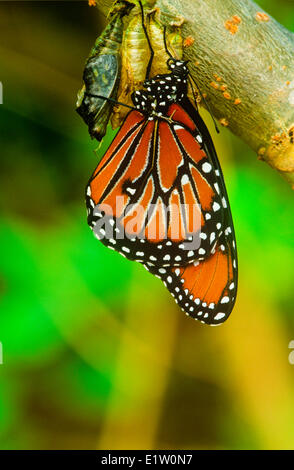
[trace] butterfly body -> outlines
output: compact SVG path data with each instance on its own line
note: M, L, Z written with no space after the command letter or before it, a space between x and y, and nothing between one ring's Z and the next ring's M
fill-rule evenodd
M146 80L144 83L145 90L138 90L132 94L132 99L135 107L144 113L148 112L149 120L153 117L159 117L166 114L169 107L172 103L179 103L187 94L188 71L187 62L179 60L170 60L169 58L168 65L172 73L168 74L157 75L151 79Z

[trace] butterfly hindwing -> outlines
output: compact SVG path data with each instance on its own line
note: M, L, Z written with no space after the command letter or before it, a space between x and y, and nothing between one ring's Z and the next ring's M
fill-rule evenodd
M233 234L230 230L226 230L226 234L222 235L214 251L209 257L202 261L196 261L183 267L157 267L146 265L146 269L161 279L174 298L177 303L186 314L207 324L216 325L224 322L229 316L233 308L235 302L237 291L237 258Z

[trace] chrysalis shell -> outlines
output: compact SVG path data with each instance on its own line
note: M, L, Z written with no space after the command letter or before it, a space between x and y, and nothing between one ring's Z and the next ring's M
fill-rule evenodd
M109 101L94 97L87 96L86 93L104 96L108 98L116 99L121 65L121 46L123 34L123 16L127 14L133 6L129 3L124 1L120 1L115 4L111 13L110 12L111 20L102 33L97 39L86 62L83 77L84 84L77 97L76 110L82 117L88 126L91 137L100 141L106 133L107 124L111 115L113 104Z

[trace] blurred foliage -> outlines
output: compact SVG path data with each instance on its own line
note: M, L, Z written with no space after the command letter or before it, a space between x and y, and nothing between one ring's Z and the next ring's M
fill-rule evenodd
M294 338L293 293L294 266L293 199L292 191L280 177L263 163L241 142L224 129L218 137L212 132L225 175L236 228L240 267L240 289L235 309L228 322L218 328L211 328L189 319L180 311L163 285L138 265L107 249L93 237L87 225L84 201L84 187L97 162L96 143L89 138L86 127L75 111L76 93L80 86L84 61L105 20L83 2L0 2L0 49L4 104L0 106L2 170L0 176L1 199L0 318L0 340L3 346L3 363L0 367L0 445L1 449L116 448L120 449L149 448L246 448L269 449L294 447L294 370L288 361L288 343ZM260 4L289 29L294 29L293 1L264 1ZM98 152L100 156L113 136L111 129Z

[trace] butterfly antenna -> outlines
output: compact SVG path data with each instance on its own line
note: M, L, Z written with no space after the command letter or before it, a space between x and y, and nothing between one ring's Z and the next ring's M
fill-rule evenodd
M174 59L174 58L168 49L167 45L166 34L166 28L167 30L166 26L164 26L163 31L164 45L166 53L170 56L170 58Z
M139 0L140 10L141 8L142 27L143 29L147 40L150 51L150 57L147 68L146 72L146 76L145 78L146 80L149 79L152 63L154 55L154 51L152 47L151 43L147 30L144 19L144 11L143 6L141 1Z
M88 93L86 91L85 96L102 99L110 102L117 105L121 105L130 109L138 111L136 110L138 109L134 107L121 102L111 98L102 96L103 95L99 95Z
M197 98L194 87L193 87L191 83L190 83L193 96L193 99L197 110L198 112L198 105ZM190 78L188 75L188 79L190 80Z
M213 115L210 107L207 101L203 95L196 81L195 80L192 76L193 75L189 75L189 80L191 80L195 85L198 91L206 106L208 111L210 114L212 119L217 133L221 133L220 132L217 126L215 119ZM193 86L192 89L193 91ZM194 93L193 94L194 96Z
M195 84L199 93L206 105L210 113L216 129L217 133L219 133L219 130L217 126L214 118L210 109L209 105L202 94L200 89L198 85L191 75L191 79L189 75L189 79L193 81ZM163 34L164 40L164 44L166 52L172 60L173 59L175 58L173 56L168 49L167 45L166 34L166 26L164 26ZM195 93L193 85L192 87L191 85L193 97L197 108L198 109L196 94Z

